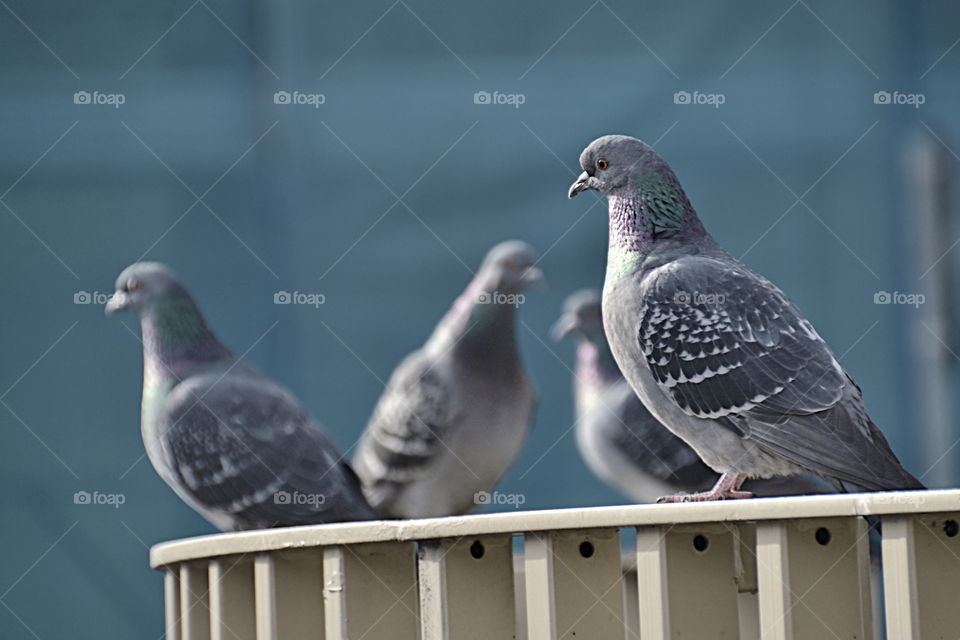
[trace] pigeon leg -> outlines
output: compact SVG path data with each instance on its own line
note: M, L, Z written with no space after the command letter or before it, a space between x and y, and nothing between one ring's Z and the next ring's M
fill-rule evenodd
M723 473L710 491L691 494L684 494L665 496L658 499L658 503L694 502L734 499L753 498L754 493L738 490L747 478L746 474Z

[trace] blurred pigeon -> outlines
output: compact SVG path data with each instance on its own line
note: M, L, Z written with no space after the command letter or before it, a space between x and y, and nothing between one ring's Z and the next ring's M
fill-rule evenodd
M670 167L652 148L636 138L615 135L597 138L580 155L583 172L569 190L569 197L593 188L609 198L609 252L603 299L603 322L616 362L647 408L667 427L691 446L710 467L723 474L710 492L667 500L705 500L751 496L740 488L745 479L811 471L832 482L840 491L918 489L924 486L902 467L883 435L866 414L859 389L812 326L779 289L725 252L707 233Z
M711 487L718 477L685 442L666 429L644 406L617 366L603 330L600 292L587 288L569 296L562 315L553 328L553 337L558 340L575 332L578 337L574 390L576 415L575 432L579 450L590 469L607 484L637 502L652 502L667 493L703 491ZM791 476L748 480L743 487L758 495L767 496L822 493L831 492L830 485L809 473Z
M116 280L116 291L106 306L106 313L132 308L140 317L144 352L144 375L141 428L147 454L157 472L186 503L223 531L371 519L377 516L363 498L358 481L335 447L293 396L235 356L209 329L193 299L168 268L158 263L140 262L127 267Z
M487 500L482 492L489 492L516 458L532 423L536 395L520 361L515 340L515 314L527 285L543 281L533 248L521 241L507 241L492 247L471 283L454 303L423 347L406 357L392 375L357 448L354 464L369 502L386 517L411 518L464 514Z

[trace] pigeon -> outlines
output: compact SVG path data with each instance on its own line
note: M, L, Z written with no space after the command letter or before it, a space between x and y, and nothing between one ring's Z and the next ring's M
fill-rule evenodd
M354 464L369 503L386 518L421 518L463 514L492 501L490 491L516 458L529 431L535 411L535 391L520 362L515 337L515 316L526 286L543 282L535 251L525 242L513 240L498 244L489 251L478 272L421 348L407 356L393 373L358 444Z
M925 487L900 464L883 435L864 410L861 391L808 320L779 288L732 257L707 233L670 166L648 144L630 136L608 135L593 141L579 156L583 171L567 192L570 197L594 189L608 198L609 246L602 305L603 323L616 363L647 409L721 475L712 490L687 496L667 496L664 501L708 500L752 497L740 487L747 478L814 472L842 491L910 490Z
M297 525L376 519L378 514L365 502L358 479L329 439L290 393L235 356L211 331L193 299L171 271L160 263L138 262L123 270L116 282L116 290L104 308L108 314L128 308L140 317L144 358L144 378L141 413L141 430L147 454L156 471L180 498L222 532Z
M578 449L591 471L608 485L637 502L653 502L666 493L692 493L706 490L716 482L718 475L704 463L692 448L662 425L646 408L622 374L612 354L603 329L600 291L585 289L568 296L563 313L552 329L553 338L558 340L575 333L578 338L574 376L574 394L576 417L575 432ZM828 483L808 473L794 476L748 480L743 487L760 496L770 496L829 493L832 489Z

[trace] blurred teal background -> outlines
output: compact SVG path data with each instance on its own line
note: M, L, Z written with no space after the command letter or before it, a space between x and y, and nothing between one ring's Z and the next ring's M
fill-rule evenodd
M120 269L141 257L167 262L180 274L225 342L298 395L344 450L352 447L395 364L423 341L492 244L515 236L539 248L550 290L530 292L519 316L521 349L542 398L533 437L500 490L523 494L530 509L621 503L623 499L590 475L575 450L570 392L572 346L552 343L546 334L568 292L602 282L606 242L605 206L593 196L566 200L581 148L602 133L630 133L654 144L675 169L707 226L727 249L781 286L802 308L863 388L867 407L909 469L936 487L957 482L954 416L956 328L952 323L957 230L946 187L956 172L960 6L952 2L625 2L451 2L408 0L363 3L196 0L144 3L0 2L0 221L2 281L0 490L5 558L0 565L0 638L162 637L162 579L147 567L147 547L160 541L213 531L173 495L144 458L139 429L141 354L134 317L104 319L101 305ZM323 293L322 307L272 304L277 291ZM73 504L77 491L123 494L121 507ZM923 306L873 304L879 291L925 294ZM323 95L322 105L274 103L280 91ZM522 95L523 105L474 103L482 91ZM723 95L723 105L685 104L677 92ZM885 104L878 92L923 95L923 105ZM919 177L940 176L926 192L910 180ZM938 174L915 158L934 158Z

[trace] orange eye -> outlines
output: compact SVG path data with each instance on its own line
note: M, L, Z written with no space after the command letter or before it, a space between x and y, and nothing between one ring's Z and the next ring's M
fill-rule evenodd
M596 162L596 165L599 170L606 170L609 166L609 164L607 160L603 158L599 158Z
M133 292L139 289L140 285L139 281L134 278L130 278L126 284L126 288L128 292Z

